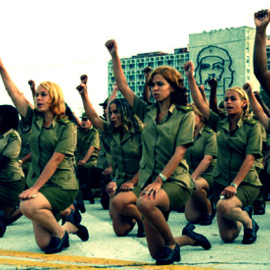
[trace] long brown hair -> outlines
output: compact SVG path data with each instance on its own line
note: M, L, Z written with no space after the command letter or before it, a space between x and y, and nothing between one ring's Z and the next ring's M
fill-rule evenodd
M172 92L171 93L171 103L179 105L183 105L186 106L188 101L187 89L184 87L182 74L174 68L169 66L159 66L151 72L147 80L147 85L151 87L152 85L152 81L154 76L159 74L163 76L164 78L170 85L174 91Z

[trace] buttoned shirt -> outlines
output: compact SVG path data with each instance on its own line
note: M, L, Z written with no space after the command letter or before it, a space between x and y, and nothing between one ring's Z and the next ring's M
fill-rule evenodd
M139 184L143 186L146 182L155 180L159 173L161 173L174 154L177 147L180 146L190 146L193 142L193 136L195 119L190 107L175 105L174 104L169 108L168 115L158 125L156 122L158 111L157 103L152 105L148 105L139 98L135 96L133 106L134 111L143 122L145 126L142 132L142 139L143 145L142 158L140 162ZM182 159L167 181L172 181L179 185L193 190L194 184L189 173L189 168L185 158Z
M86 130L82 128L78 128L77 137L76 158L77 161L82 160L85 156L91 146L93 146L94 150L87 162L83 165L86 167L96 166L97 164L97 160L100 146L100 142L99 133L97 129L92 126L92 127Z
M139 162L141 158L142 152L141 133L133 132L126 132L122 138L121 137L119 132L113 130L110 124L104 121L103 125L105 133L111 137L109 141L110 143L109 148L112 164L113 169L112 173L112 177L116 180L118 187L124 182L131 180L135 174L139 171Z
M204 173L212 173L213 168L216 161L215 159L217 156L217 146L216 135L214 131L210 128L207 126L203 126L200 130L197 135L194 139L194 144L188 148L185 155L189 166L189 172L192 174L196 169L204 157L207 155L213 156L213 159L206 170L205 169Z
M76 145L77 131L76 127L72 122L67 119L62 119L60 120L54 119L50 127L43 127L44 120L43 115L28 107L27 113L25 119L25 121L32 123L30 137L29 139L31 151L31 163L27 178L27 184L30 188L36 181L55 152L61 153L65 155L64 159L58 166L56 170L49 180L44 184L50 186L55 185L65 189L69 189L71 190L78 189L78 182L75 175L75 160L74 153Z
M6 132L0 136L0 156L4 156L9 158L10 160L6 165L4 168L0 169L0 181L15 181L23 179L24 175L22 169L19 164L17 160L17 158L20 152L21 148L21 139L17 131L13 129L10 129L10 130Z
M213 172L213 176L215 181L225 186L229 185L233 181L240 169L247 155L254 155L255 158L260 158L262 155L262 143L261 128L257 121L253 120L239 120L236 128L234 131L230 131L230 123L228 117L222 120L217 114L211 111L208 123L213 130L217 132L218 153L217 162ZM255 186L260 186L261 184L257 173L254 164L243 181Z

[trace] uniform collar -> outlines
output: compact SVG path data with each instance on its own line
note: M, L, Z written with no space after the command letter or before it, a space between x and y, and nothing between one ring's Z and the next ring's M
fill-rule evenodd
M43 128L44 118L43 114L40 113L36 111L36 117L35 121L40 130ZM51 127L54 128L57 122L56 117L53 118L55 119L53 119L50 127L47 127L49 128Z
M156 103L153 104L148 106L148 108L147 108L149 112L148 114L152 119L155 123L156 120L158 108L158 104ZM170 108L169 108L167 116L165 121L167 120L173 112L176 107L175 104L171 104ZM162 124L164 121L161 121Z
M220 121L220 125L226 130L229 132L230 132L230 121L228 115L227 117ZM242 118L240 118L237 124L237 127L240 128L242 126L243 122Z

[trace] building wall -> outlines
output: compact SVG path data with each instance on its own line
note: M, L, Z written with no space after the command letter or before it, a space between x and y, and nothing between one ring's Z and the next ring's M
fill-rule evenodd
M209 87L207 81L212 78L216 78L218 83L218 102L223 99L224 92L228 87L237 86L241 86L248 81L252 83L254 90L259 88L259 84L253 73L253 54L255 30L254 28L243 26L243 27L226 29L214 30L207 32L198 33L189 35L189 47L184 49L175 49L173 54L168 54L160 52L142 54L128 58L121 59L122 64L129 86L138 96L142 96L145 80L144 75L142 70L149 65L153 68L162 65L169 65L175 68L183 74L185 86L188 88L187 82L184 73L183 66L189 59L192 60L195 66L195 75L197 83L205 86L206 95L209 96ZM108 65L108 94L111 94L114 79L111 60ZM268 53L270 57L270 48Z

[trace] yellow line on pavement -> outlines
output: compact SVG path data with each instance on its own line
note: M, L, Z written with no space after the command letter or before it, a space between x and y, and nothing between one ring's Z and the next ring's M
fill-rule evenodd
M0 265L13 266L28 267L32 267L40 269L44 268L48 269L81 269L79 270L88 269L88 270L95 269L131 269L129 270L136 269L155 270L160 269L167 270L197 270L201 269L206 270L213 270L213 268L204 268L192 267L180 265L175 265L159 266L152 264L141 262L127 261L110 259L100 258L91 258L80 256L74 256L54 254L49 254L26 252L18 251L0 250Z

